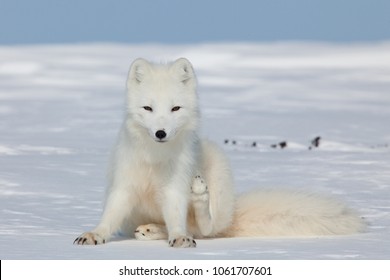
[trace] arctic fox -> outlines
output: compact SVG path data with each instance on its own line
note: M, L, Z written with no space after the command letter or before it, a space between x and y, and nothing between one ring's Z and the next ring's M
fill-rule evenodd
M253 236L308 236L350 234L361 231L364 227L362 219L342 204L332 199L305 193L275 190L252 192L235 197L231 170L227 159L221 149L211 142L198 138L199 112L197 93L197 83L193 67L187 59L181 58L170 64L152 64L143 59L137 59L132 63L127 80L127 113L110 163L109 182L104 209L100 223L91 232L87 232L75 239L75 244L101 244L107 242L112 235L119 231L125 232L139 240L167 239L170 247L196 247L195 238Z

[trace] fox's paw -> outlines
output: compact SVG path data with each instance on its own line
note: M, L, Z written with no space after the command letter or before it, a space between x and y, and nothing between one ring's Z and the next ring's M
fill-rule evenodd
M193 183L191 187L191 197L193 202L207 202L209 197L208 188L205 182L202 177L198 175L194 178Z
M181 248L192 248L196 247L196 243L195 241L192 237L184 236L178 236L180 237L174 238L169 240L169 245L170 247Z
M208 188L207 185L204 180L201 176L197 175L194 179L191 188L192 193L195 194L200 195L208 192Z
M142 225L137 228L134 233L137 240L157 240L166 239L168 235L165 226L156 224L149 224L145 225Z
M95 245L102 244L106 243L106 240L97 234L95 233L89 232L85 232L87 233L84 233L74 240L73 244L80 245Z

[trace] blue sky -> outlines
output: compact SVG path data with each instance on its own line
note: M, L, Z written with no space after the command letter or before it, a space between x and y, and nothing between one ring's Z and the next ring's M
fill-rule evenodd
M346 42L359 41L381 41L390 39L390 0L225 0L54 0L0 0L0 44L25 44L95 42L160 43L185 43L208 42L306 40Z

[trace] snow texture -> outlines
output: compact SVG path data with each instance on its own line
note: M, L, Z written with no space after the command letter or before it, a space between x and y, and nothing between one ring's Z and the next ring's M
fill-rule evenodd
M250 44L154 45L114 45L107 44L0 47L0 259L390 259L390 42L366 44L286 43ZM198 247L194 249L170 249L165 241L136 241L118 237L108 244L100 246L74 246L73 241L80 233L92 229L100 219L105 187L105 177L108 157L123 118L125 81L130 63L139 56L158 62L170 61L180 57L187 57L194 65L199 81L199 93L203 119L202 135L219 143L228 154L234 171L237 193L256 188L282 188L296 189L334 196L358 211L368 224L367 232L350 236L310 238L248 238L197 240Z

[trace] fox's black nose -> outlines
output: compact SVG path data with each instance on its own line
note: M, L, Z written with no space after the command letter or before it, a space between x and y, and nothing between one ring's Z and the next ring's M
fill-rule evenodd
M161 140L165 138L166 136L166 135L165 131L162 130L158 130L155 134L156 137Z

